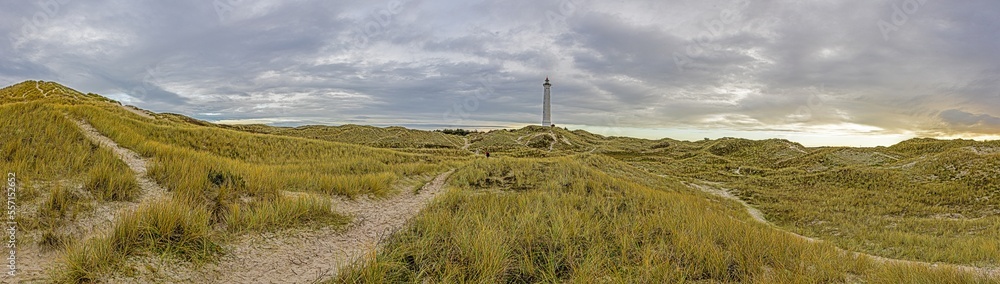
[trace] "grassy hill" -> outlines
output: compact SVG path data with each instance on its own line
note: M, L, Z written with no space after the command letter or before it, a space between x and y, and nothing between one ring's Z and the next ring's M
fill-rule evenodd
M65 260L52 269L54 279L71 282L89 282L122 268L121 261L131 256L164 255L197 262L210 261L220 253L219 246L231 235L309 225L344 225L345 217L329 209L329 196L386 195L409 189L445 169L446 160L434 156L405 153L350 144L282 136L255 134L231 130L169 114L158 114L147 117L126 109L116 102L92 94L86 95L52 82L28 81L0 90L2 138L5 171L16 173L22 189L17 199L23 209L17 216L25 235L17 237L19 247L66 251ZM139 200L142 190L136 182L136 174L109 150L84 137L79 121L91 125L101 134L150 161L147 176L170 192L165 198L154 200ZM76 224L94 219L101 209L116 208L111 202L139 203L135 212L122 211L110 214L113 223L104 229L80 230ZM302 192L307 194L291 195L284 192Z
M681 177L662 177L644 173L644 169L598 154L583 154L556 158L516 158L480 159L456 172L451 181L454 189L414 221L410 228L393 236L381 252L331 282L346 283L394 283L436 279L446 282L540 282L623 283L720 282L786 283L984 283L992 281L958 269L882 261L868 256L847 254L827 242L813 242L755 221L739 204L700 192L684 185L689 179ZM981 264L988 267L996 265L994 259Z
M95 94L83 94L56 83L29 81L0 90L0 153L5 171L17 173L21 255L59 259L42 279L49 282L100 282L116 277L158 272L132 265L135 259L161 259L194 264L192 272L238 250L226 249L229 240L243 236L285 231L345 227L354 220L331 205L331 199L394 196L417 189L439 173L455 170L447 180L448 190L402 229L388 237L377 252L353 264L335 278L322 280L339 283L460 282L594 282L919 283L997 283L975 271L994 271L1000 264L1000 166L1000 142L950 141L914 139L886 148L809 148L784 140L751 140L731 138L702 141L653 140L602 136L578 130L534 126L461 136L393 127L385 128L352 125L285 128L260 125L218 125L177 114L158 114L127 107ZM759 209L770 224L761 222L742 204L718 192L728 193ZM122 149L97 143L86 129L88 125ZM936 267L877 257L943 264ZM153 195L150 187L163 186L163 196ZM475 154L487 151L499 158L486 158ZM134 159L121 158L127 152L137 153ZM147 161L145 168L135 166L135 160Z
M653 151L679 141L664 139L656 141L625 137L606 137L580 130L571 131L561 128L530 126L519 129L502 129L485 132L474 132L463 136L448 134L438 131L427 131L408 129L400 127L379 127L355 125L330 126L312 125L296 127L279 127L256 124L248 125L216 125L225 128L248 132L297 137L362 145L416 153L431 153L441 155L463 155L489 152L511 156L526 157L560 156L588 152L616 152L631 153L638 150Z
M1000 141L988 141L912 139L890 147L860 148L827 147L806 148L780 140L753 141L736 139L724 139L716 141L708 141L700 148L690 148L673 154L649 153L617 157L637 167L658 175L682 178L689 181L709 183L727 189L763 212L769 220L786 229L807 236L834 242L839 247L886 257L918 261L952 263L984 267L997 267L1000 262L1000 170Z
M427 131L413 130L400 127L392 127L382 128L370 126L353 125L335 126L327 126L313 125L297 127L278 127L256 124L250 125L224 125L223 127L250 132L299 137L364 145L374 147L404 149L408 148L429 149L460 149L464 142L459 136Z

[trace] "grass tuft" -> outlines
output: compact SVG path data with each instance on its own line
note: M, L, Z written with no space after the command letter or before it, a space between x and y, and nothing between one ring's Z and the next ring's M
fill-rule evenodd
M124 165L116 166L111 166L107 164L93 166L88 173L84 185L84 189L90 192L100 200L109 201L131 201L140 194L140 189L135 177Z
M248 205L234 204L229 208L226 220L229 230L238 232L255 231L271 231L309 224L313 226L334 225L345 225L348 219L331 211L330 202L326 198L310 196L301 196L299 197L281 197L274 202L264 203L257 203Z
M64 261L66 268L57 274L56 279L62 282L83 283L97 281L99 277L115 270L121 265L121 261L129 256L145 252L157 255L174 257L188 261L200 262L211 260L222 250L213 240L214 233L209 225L209 214L203 210L175 201L162 202L144 204L132 213L119 215L110 232L105 235L93 238L82 244L68 248Z

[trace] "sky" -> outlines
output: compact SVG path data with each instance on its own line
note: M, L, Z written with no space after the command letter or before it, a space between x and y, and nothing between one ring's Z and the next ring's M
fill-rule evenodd
M560 0L453 1L401 0L342 1L202 0L149 1L121 0L0 0L0 86L28 80L55 81L80 91L96 93L152 111L177 113L219 123L263 123L280 126L358 124L426 129L457 128L477 129L510 128L540 123L544 79L551 79L553 123L606 135L690 140L725 137L784 138L810 146L887 146L912 137L1000 139L1000 11L1000 2L992 0L945 1L929 0L844 1L644 0L616 1Z

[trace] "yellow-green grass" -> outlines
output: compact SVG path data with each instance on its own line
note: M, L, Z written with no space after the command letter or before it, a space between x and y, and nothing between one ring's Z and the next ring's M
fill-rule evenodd
M886 257L929 262L939 262L994 268L1000 266L1000 213L1000 155L992 149L1000 149L999 142L949 141L915 139L890 147L862 148L825 148L778 151L788 143L774 140L736 143L749 149L737 148L726 151L710 151L719 144L709 140L703 147L671 148L667 152L622 154L613 156L652 173L695 181L702 180L717 182L763 212L769 220L784 228L807 236L830 241L843 248ZM778 159L766 155L779 155Z
M105 201L129 201L134 199L141 191L134 175L126 165L116 158L109 157L109 155L104 155L98 160L110 159L106 161L101 161L97 164L91 167L87 172L83 186L87 190L94 196L100 200ZM101 151L109 151L106 149L101 149Z
M126 173L130 170L109 151L88 140L80 131L75 124L63 115L58 108L48 104L33 102L24 103L7 103L0 105L0 110L4 115L0 117L0 157L3 161L6 172L15 173L20 182L61 180L78 177L95 167L100 167L103 171L115 174Z
M361 146L300 138L248 133L172 120L147 119L125 112L114 106L90 105L63 106L70 115L88 121L99 131L124 147L132 149L149 159L149 176L173 193L172 200L193 206L193 210L208 215L208 226L221 225L226 228L220 235L283 229L307 225L313 227L346 224L346 218L331 212L327 195L302 197L282 197L282 191L300 191L349 196L366 195L383 196L394 192L397 180L403 177L421 175L438 171L445 165L444 160L428 155L410 154ZM140 254L171 244L158 243L135 250L120 251L126 255ZM101 243L86 243L73 248L85 251L100 251ZM102 275L112 270L73 264L86 268L79 271L96 271L92 275ZM69 264L87 259L69 258Z
M322 194L383 196L399 189L410 190L409 182L447 168L462 167L451 178L452 190L396 237L376 259L361 263L338 280L395 281L418 278L464 281L522 280L586 282L616 280L635 282L703 279L736 282L901 282L926 281L963 283L977 280L960 271L919 266L883 265L876 261L844 255L827 243L808 243L751 220L738 204L694 192L676 181L707 180L722 182L786 229L828 240L847 249L912 259L995 266L997 261L982 254L995 252L996 225L996 198L982 199L996 192L995 174L978 169L998 168L993 156L971 155L961 147L989 146L966 141L913 140L893 147L872 149L802 149L783 140L753 141L730 139L691 142L606 137L558 128L536 127L469 135L471 151L488 150L503 159L470 158L467 151L455 148L400 148L407 153L328 141L334 139L279 133L265 134L234 131L179 115L157 114L151 119L136 115L99 96L80 93L53 83L38 83L46 95L37 92L33 81L0 90L0 110L13 115L0 119L0 155L24 184L19 201L41 203L37 218L17 217L31 230L42 228L39 243L55 248L68 244L66 265L76 270L56 274L66 281L85 281L122 268L117 260L136 255L177 255L175 239L133 242L112 233L79 243L55 230L75 216L91 198L99 201L134 200L133 173L109 151L87 140L71 120L82 119L119 144L147 158L151 177L170 191L170 202L181 203L209 229L205 244L212 248L234 234L299 226L343 225L344 219L323 206ZM374 136L383 148L420 147L423 131L391 137L350 133L351 143L364 144ZM172 208L142 209L149 223L166 223L185 217ZM593 150L630 163L590 155L540 159L514 159L506 157L559 157ZM874 162L864 160L869 151L891 155ZM124 229L141 222L118 219L114 230ZM217 249L199 257L181 259L210 262ZM448 143L461 142L459 138L435 134ZM287 198L283 191L311 192ZM800 192L794 187L815 188L814 192Z
M227 125L223 127L249 132L281 135L347 143L383 148L418 149L460 149L464 142L460 136L436 132L408 129L401 127L388 127L382 128L370 126L355 125L327 126L314 125L295 127L278 127L263 125Z
M250 125L220 125L220 127L252 133L259 133L347 143L383 148L390 148L405 152L438 156L459 157L469 156L471 152L483 153L487 151L503 156L516 157L551 157L583 152L632 152L644 149L658 149L682 142L670 139L652 140L624 137L605 137L580 130L571 131L558 127L527 126L519 129L502 129L485 132L475 132L460 136L438 131L427 131L408 129L400 127L379 127L355 125L329 126L312 125L296 127L281 127L254 124ZM467 140L469 148L462 150ZM553 134L557 140L551 139Z
M242 232L249 231L272 231L304 225L315 227L329 225L344 225L348 222L346 217L330 213L330 203L328 199L311 196L304 196L300 197L280 197L276 202L268 203L242 204L238 203L231 205L225 221L230 231Z
M235 200L203 206L192 204L179 198L144 203L134 212L120 212L109 233L68 246L62 266L52 272L53 278L60 282L86 283L99 280L111 273L131 270L123 265L123 260L133 256L156 257L168 257L200 263L213 261L217 255L224 253L222 246L232 234L263 231L274 231L307 225L313 228L345 225L349 218L332 212L328 198L314 196L286 197L282 196L270 201L251 201ZM226 195L231 189L224 185L215 192L216 196ZM216 205L225 207L223 211L216 211ZM224 225L225 230L216 229L217 225Z
M65 186L57 184L52 187L47 199L44 201L39 209L39 216L43 217L60 218L64 217L71 209L75 205L75 201L80 198Z
M112 228L107 234L90 239L80 245L70 246L66 253L65 266L55 272L54 279L60 282L89 282L98 281L102 275L115 271L120 267L124 259L132 255L144 253L178 258L190 261L200 262L209 260L216 256L221 250L210 224L209 213L175 200L163 200L152 203L145 203L134 212L119 215Z
M65 269L52 270L57 280L86 283L109 273L129 269L120 266L120 260L133 256L151 256L172 255L188 261L209 261L220 251L219 244L233 235L256 231L278 230L301 226L341 226L348 220L331 210L328 195L356 196L361 195L385 196L401 188L400 180L428 175L462 162L461 154L443 158L430 154L414 154L320 140L234 131L178 115L158 114L152 119L127 111L114 102L92 94L82 94L54 83L37 83L31 81L0 90L0 110L8 115L0 118L2 153L8 171L16 172L24 190L21 202L31 202L30 198L45 196L38 213L18 216L23 228L42 236L35 236L45 248L66 248ZM67 237L58 227L73 221L79 210L88 209L91 202L134 201L140 192L133 172L108 149L89 141L73 121L82 120L123 147L138 152L147 162L148 175L170 192L164 199L140 206L137 212L118 213L109 233L80 242L77 236ZM320 193L315 194L285 194L296 191Z
M59 230L60 227L73 221L81 211L85 211L88 209L87 205L80 202L83 198L78 194L69 189L64 185L56 183L50 187L51 189L47 197L43 200L32 218L27 218L32 221L30 227L39 231L41 235L36 235L31 237L38 238L37 243L42 249L46 250L61 249L72 237ZM23 221L18 223L25 224Z
M816 174L791 171L760 178L751 177L729 184L751 203L758 207L775 223L802 234L829 240L847 249L865 252L887 257L932 262L941 262L988 267L1000 267L1000 203L989 198L997 193L996 182L990 182L993 186L978 187L954 182L919 182L892 169L866 169L846 168L834 171Z
M19 246L36 243L47 249L61 247L65 242L78 236L66 235L61 228L76 221L81 214L90 210L92 201L131 200L139 190L131 170L110 151L88 140L71 120L65 117L58 107L37 101L10 101L7 93L0 93L0 154L0 166L6 178L7 173L14 174L17 182L16 196L12 197L17 206L17 220L20 233L17 240ZM24 208L36 208L29 212ZM75 191L82 186L83 192Z
M275 197L275 190L310 191L352 196L359 194L385 195L390 192L395 179L404 176L439 171L442 159L434 156L411 154L347 144L300 138L248 133L218 128L122 117L128 115L116 110L104 110L90 106L75 106L68 109L71 113L92 123L97 129L123 146L130 148L154 160L149 172L157 181L178 192L191 191L182 195L194 198L210 186L205 174L211 170L229 173L243 180L246 188L236 188L241 192L251 196Z
M916 280L944 283L974 283L987 280L954 269L886 264L844 253L828 243L814 243L753 221L739 204L691 191L675 180L634 173L628 176L616 172L630 167L605 157L586 155L549 159L480 159L455 172L449 182L452 187L444 196L412 221L408 227L394 235L374 257L356 263L330 282L352 283L469 282L473 283L548 282L601 283L669 283L691 281L764 283L809 283L861 281L881 283ZM646 185L663 185L652 189Z
M29 102L42 100L55 103L64 104L92 103L96 102L113 103L118 103L114 101L96 94L90 93L85 94L54 82L34 81L27 81L9 86L0 88L0 103L10 103Z

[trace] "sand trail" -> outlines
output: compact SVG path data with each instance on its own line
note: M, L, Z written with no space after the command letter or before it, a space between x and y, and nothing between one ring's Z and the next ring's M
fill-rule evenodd
M353 217L353 221L343 229L324 228L316 230L295 229L274 233L264 233L241 237L226 246L226 255L216 262L197 267L189 263L167 262L161 259L137 259L132 262L141 272L137 278L115 279L109 282L210 283L313 283L329 279L337 275L339 269L365 256L376 252L379 243L404 226L407 221L415 216L437 195L444 191L446 180L453 170L439 175L422 187L418 193L405 192L383 199L360 198L356 200L336 198L332 202L332 208L336 211ZM286 193L290 195L300 195L308 193Z
M714 195L735 201L743 206L751 217L756 221L770 226L775 229L810 242L820 242L821 240L801 235L784 229L768 221L760 211L733 194L727 189L705 184L689 183L683 183L692 188ZM995 278L1000 277L1000 268L985 268L961 265L941 263L934 263L908 260L888 258L865 253L845 250L837 247L842 253L849 254L855 257L866 257L882 263L908 265L914 265L936 267L940 266L956 268L963 271L982 275Z

